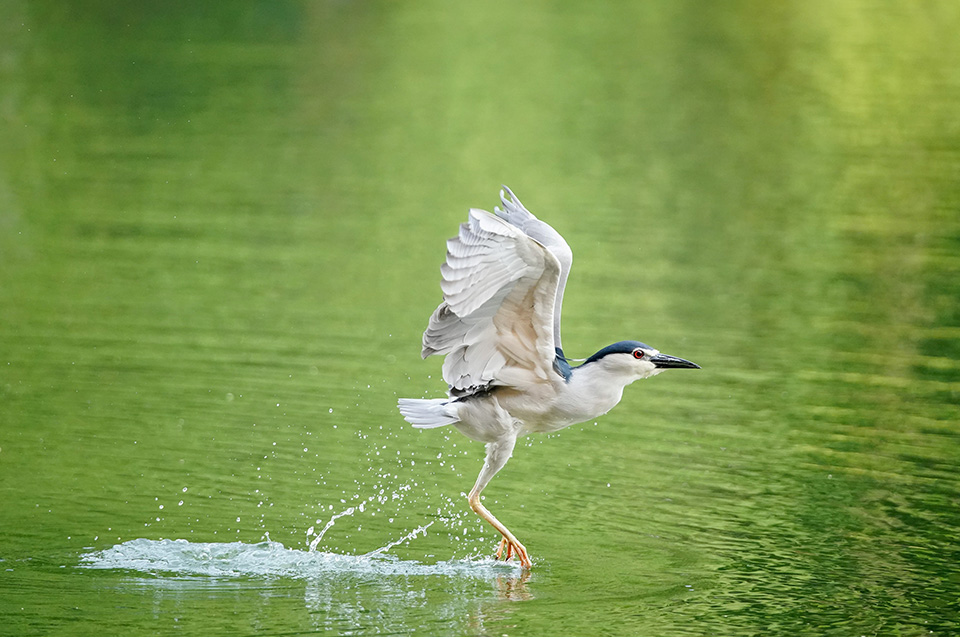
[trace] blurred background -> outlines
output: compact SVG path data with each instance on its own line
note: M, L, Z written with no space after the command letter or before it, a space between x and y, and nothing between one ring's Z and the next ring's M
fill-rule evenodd
M418 634L422 635L957 634L960 625L960 5L950 0L899 4L862 0L783 2L443 2L273 1L126 3L99 1L6 0L0 4L0 629L3 634ZM619 339L638 339L703 366L635 383L612 414L554 435L529 437L485 492L486 504L524 541L535 562L531 575L489 567L498 538L469 511L464 498L482 465L483 447L450 430L415 431L400 419L396 398L444 395L439 358L420 361L420 334L437 302L444 245L472 206L493 210L502 183L566 237L576 256L565 299L564 347L581 358ZM216 577L194 567L90 569L85 556L140 540L182 539L199 549L274 542L306 560L310 543L333 556L357 556L386 546L429 524L427 533L386 550L398 571L250 572L238 562Z

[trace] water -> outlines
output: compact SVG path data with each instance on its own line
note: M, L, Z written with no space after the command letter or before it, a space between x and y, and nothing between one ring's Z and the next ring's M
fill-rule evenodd
M442 627L435 618L439 613L447 623L456 615L468 616L477 596L496 590L507 600L522 600L529 595L524 584L529 577L521 568L490 559L449 561L429 565L377 553L355 556L290 549L269 539L259 543L194 543L183 541L138 539L81 556L81 566L99 570L126 571L136 575L124 579L123 591L140 589L161 600L167 591L185 597L249 588L268 599L294 597L302 601L302 608L293 613L313 620L314 628L339 633L367 633L371 632L412 633L431 625ZM200 632L203 626L178 609L181 600L170 609L178 633ZM258 631L277 634L285 626L268 617L254 622ZM452 584L454 594L437 596L432 592L449 590ZM421 614L410 613L410 606L421 607ZM140 631L149 631L146 625L134 624ZM367 608L371 601L377 602L374 609Z
M889 7L859 1L794 3L416 4L257 2L169 7L13 0L0 5L0 629L3 634L588 634L957 634L960 549L960 119L960 12L951 1ZM471 206L492 208L501 182L566 236L576 257L564 304L564 345L570 356L585 356L618 339L638 339L704 366L636 383L612 414L554 435L528 438L485 492L486 504L527 545L535 566L529 574L490 561L498 540L468 509L464 498L482 464L482 447L449 430L414 431L396 413L397 396L440 396L440 360L419 361L419 336L438 300L443 245Z
M389 546L362 556L340 555L336 553L294 550L268 539L258 544L232 543L193 543L183 540L160 540L136 539L81 556L81 565L94 569L129 570L156 574L180 576L232 577L245 576L320 579L352 573L377 576L462 576L479 578L501 576L521 577L523 570L517 566L490 559L479 561L455 561L426 565L413 561L404 561L382 554Z

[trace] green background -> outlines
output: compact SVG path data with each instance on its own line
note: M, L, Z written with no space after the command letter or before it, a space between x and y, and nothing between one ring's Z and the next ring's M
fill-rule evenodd
M7 634L733 634L958 634L960 623L960 5L952 1L642 2L140 2L9 0L0 3L0 632ZM439 359L419 360L420 334L437 302L444 244L471 207L493 209L502 183L566 237L576 256L564 308L564 349L581 358L619 339L638 339L704 366L700 371L673 371L629 387L619 407L600 420L524 441L485 492L486 504L524 541L535 562L530 575L488 563L498 539L465 506L484 451L451 429L420 432L405 425L394 407L398 396L443 396ZM322 538L323 561L291 572L267 560L254 569L235 558L226 574L212 574L203 554L182 566L89 568L92 553L137 540L186 539L197 551L274 540L295 564L331 517L352 507ZM340 568L338 560L383 547L428 523L428 534L388 549L389 563Z

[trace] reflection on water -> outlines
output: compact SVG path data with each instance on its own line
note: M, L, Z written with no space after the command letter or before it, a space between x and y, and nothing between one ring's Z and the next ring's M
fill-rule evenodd
M489 618L491 602L531 600L532 596L526 584L531 572L492 559L443 561L431 564L395 558L378 550L362 556L290 549L269 539L260 543L193 543L182 540L159 540L137 539L80 556L80 565L84 568L148 574L153 578L128 576L116 587L151 590L155 604L173 614L183 613L192 592L220 591L256 592L264 600L301 594L313 629L338 633L347 625L360 635L367 632L414 633L423 619L409 611L419 606L436 626L461 626L470 633L486 633L485 621Z

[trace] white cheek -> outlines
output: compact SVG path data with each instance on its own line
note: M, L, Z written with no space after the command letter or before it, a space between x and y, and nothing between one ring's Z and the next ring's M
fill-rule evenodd
M653 364L648 361L644 360L638 362L636 367L639 378L648 378L656 375L663 371L663 368L658 368Z

